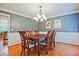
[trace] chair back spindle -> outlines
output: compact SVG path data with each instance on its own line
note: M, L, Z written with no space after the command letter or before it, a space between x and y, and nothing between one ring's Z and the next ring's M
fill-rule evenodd
M27 47L28 49L29 45L29 41L27 35L25 31L19 31L21 37L21 41L22 47Z

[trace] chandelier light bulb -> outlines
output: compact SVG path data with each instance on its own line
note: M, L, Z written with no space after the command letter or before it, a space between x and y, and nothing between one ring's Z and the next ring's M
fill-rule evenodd
M42 19L41 17L40 22L43 22L43 18Z
M33 20L38 21L38 18L36 17L33 18L35 19Z
M47 20L46 16L43 14L42 13L42 17L45 19L43 20Z
M38 14L37 15L37 16L40 20L41 16Z

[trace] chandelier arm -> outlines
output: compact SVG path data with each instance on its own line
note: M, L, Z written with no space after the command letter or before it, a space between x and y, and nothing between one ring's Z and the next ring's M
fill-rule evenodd
M38 22L42 22L43 21L47 18L44 17L46 16L42 14L42 6L39 6L39 14L37 14Z

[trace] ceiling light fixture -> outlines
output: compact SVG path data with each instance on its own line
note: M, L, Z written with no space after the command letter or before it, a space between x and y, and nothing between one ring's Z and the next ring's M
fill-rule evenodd
M39 9L39 15L38 13L36 17L34 17L34 21L35 20L39 22L42 22L47 20L46 16L42 13L42 6L40 6Z

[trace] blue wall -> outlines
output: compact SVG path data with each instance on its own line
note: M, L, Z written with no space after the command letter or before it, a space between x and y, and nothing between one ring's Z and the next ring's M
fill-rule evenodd
M78 13L76 14L72 14L58 17L56 17L48 19L49 20L53 23L52 24L51 30L55 30L59 32L79 32L79 14ZM53 24L54 20L61 20L62 22L62 28L58 29L55 29L54 26L54 22ZM43 31L47 30L45 31L50 30L45 28L45 22L41 24L40 25L39 27L42 28L40 30L42 31L45 30ZM44 25L44 26L41 27L41 25Z
M19 16L11 14L11 28L15 31L28 30L37 30L38 28L38 23L31 19Z
M79 31L79 13L77 16L77 21L78 33Z
M17 15L9 13L2 11L0 11L2 13L9 14L10 16L10 28L13 29L13 32L26 30L38 30L38 23L35 21L29 18L24 17Z
M52 26L50 30L55 30L59 32L79 32L79 13L75 13L77 14L63 15L65 16L56 17L48 19L49 22L49 19L52 23ZM39 23L39 28L38 27L38 23L28 18L23 17L16 15L8 13L6 14L10 14L11 18L11 28L15 30L13 31L27 30L31 29L29 30L35 30L39 29L40 31L47 31L50 29L46 29L46 23L44 22L40 24ZM54 23L54 20L61 20L62 22L62 28L60 29L55 29L53 25L54 25L53 21ZM4 13L5 13L7 12L2 12ZM0 11L1 12L3 11Z
M70 14L72 15L61 16L63 17L58 17L58 20L59 18L62 22L62 28L57 31L68 32L78 32L79 31L78 26L79 18L77 17L79 14Z

